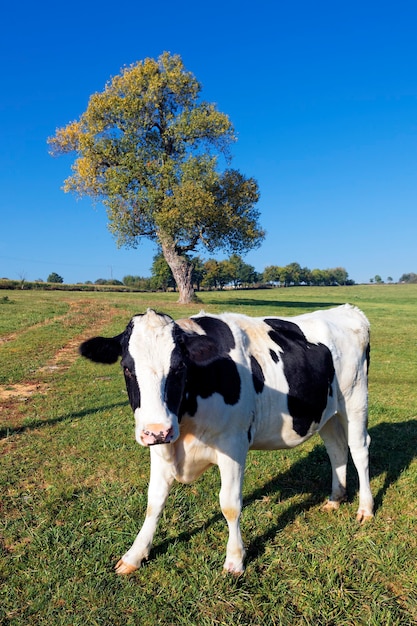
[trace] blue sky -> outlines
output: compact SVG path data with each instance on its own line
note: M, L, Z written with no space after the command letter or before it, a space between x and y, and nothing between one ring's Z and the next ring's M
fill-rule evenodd
M61 189L73 159L49 157L46 138L84 112L91 94L103 89L107 80L124 66L166 51L180 54L186 66L203 85L202 97L229 115L240 138L233 148L233 167L257 179L262 196L258 206L267 236L261 247L244 258L260 272L268 265L285 265L294 261L311 269L343 266L355 282L366 282L375 275L396 280L405 272L417 272L417 3L413 0L348 2L259 0L253 2L232 0L135 2L120 1L29 2L25 0L3 7L0 43L1 81L0 124L0 277L38 279L57 271L68 283L114 277L119 279L128 274L149 276L155 247L148 242L135 249L118 249L107 227L105 209L65 193Z

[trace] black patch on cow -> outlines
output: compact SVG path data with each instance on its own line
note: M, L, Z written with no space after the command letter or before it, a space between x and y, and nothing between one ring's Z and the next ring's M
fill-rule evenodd
M270 349L270 355L275 364L279 362L279 358L277 354L274 350Z
M177 336L177 343L182 348L187 370L185 391L183 395L180 412L180 416L187 413L191 416L195 415L198 409L198 397L205 399L216 393L220 394L227 405L234 405L239 401L241 389L241 380L236 364L229 355L230 350L236 346L233 335L227 324L220 320L208 317L192 318L205 331L206 335L182 333L182 338Z
M219 393L223 398L225 403L229 405L233 405L237 403L240 397L241 383L236 364L230 358L220 357L208 365L200 366L189 362L187 369L187 379L185 391L181 407L181 415L187 413L191 416L196 414L198 407L198 397L207 398L215 393Z
M232 332L227 324L221 320L206 316L208 317L200 317L192 318L195 323L196 323L205 331L206 335L213 339L222 352L229 353L235 346L235 341Z
M122 355L121 365L123 370L127 392L130 404L133 411L140 407L140 402L141 400L139 383L135 369L135 364L128 347L133 327L133 322L131 321L122 336L121 344L123 356Z
M174 327L173 336L175 343L175 347L171 355L170 369L165 384L165 401L169 410L180 418L180 408L184 390L187 371L183 351L179 342L181 338L181 332L176 324Z
M202 335L194 334L190 335L184 333L181 342L183 353L192 362L201 366L206 365L214 361L218 358L224 355L222 348L210 337L206 335Z
M259 363L253 355L251 355L250 358L252 377L254 388L256 393L258 394L262 392L264 387L265 379L263 371Z
M306 436L313 422L319 423L327 402L335 372L332 356L329 349L323 344L310 343L301 330L295 323L277 319L265 319L265 323L272 328L269 332L270 338L283 350L280 354L289 388L288 397L288 410L293 419L293 429L299 436Z
M90 339L82 343L79 348L79 351L82 356L98 363L109 364L115 363L122 354L121 340L123 334L113 338L95 337Z

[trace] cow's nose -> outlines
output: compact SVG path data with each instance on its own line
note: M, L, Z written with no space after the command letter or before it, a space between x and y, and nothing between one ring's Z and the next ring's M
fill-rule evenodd
M142 431L141 438L143 444L147 446L166 443L170 443L173 438L173 428L171 427L167 429L161 424L151 424L147 426L147 429Z

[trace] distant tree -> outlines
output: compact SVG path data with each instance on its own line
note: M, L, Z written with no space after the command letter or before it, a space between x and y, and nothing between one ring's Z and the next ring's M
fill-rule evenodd
M202 282L202 287L209 289L215 289L221 287L221 269L218 261L214 259L208 259L204 264L204 276Z
M311 272L311 283L316 286L325 285L327 280L327 277L326 272L320 269L313 269Z
M278 283L282 286L287 286L290 276L290 275L286 267L272 265L268 266L264 269L263 275L265 282L274 283Z
M387 277L387 282L391 283L393 282L393 278L390 276Z
M415 273L405 273L400 277L399 282L406 283L417 283L417 274Z
M291 283L295 285L299 285L301 281L302 269L299 263L293 262L286 266L285 269L286 278L285 281L287 283Z
M100 278L96 280L94 284L99 285L109 285L122 286L123 284L120 280L114 279L113 278L109 279Z
M152 274L151 279L151 285L153 289L161 290L166 291L171 288L171 289L175 289L176 284L173 276L172 271L167 262L162 252L160 252L154 256L151 270Z
M346 285L346 284L348 280L348 273L345 268L341 267L339 267L332 269L328 270L330 276L331 282L331 284Z
M202 259L198 256L191 258L192 268L192 282L198 292L201 286L202 281L204 277L204 263Z
M233 283L234 267L232 263L231 263L229 259L225 259L218 262L218 273L217 277L218 285L222 290L226 285Z
M246 264L240 256L236 254L232 254L228 260L230 265L231 281L235 287L252 284L257 281L257 274L254 267L248 264Z
M62 284L64 281L64 279L58 274L55 272L53 272L48 276L47 281L47 282L51 283Z
M374 280L377 284L382 284L383 282L383 281L380 275L375 275Z
M151 279L146 277L126 275L123 279L122 283L126 286L143 291L147 291L151 289Z
M265 283L278 283L280 280L281 268L275 265L271 265L266 267L265 266L263 273L263 279Z
M305 285L310 285L312 282L311 270L306 267L302 267L304 268L301 268L299 276L300 276L300 283L307 284Z
M53 154L76 153L73 173L65 182L64 190L92 197L106 205L109 219L109 228L115 236L118 245L136 247L143 237L158 243L177 283L180 295L179 301L185 303L193 299L192 264L188 255L202 246L211 252L222 249L238 252L249 250L259 245L265 234L258 224L259 214L255 208L259 195L257 182L232 169L219 170L219 156L230 158L230 145L235 139L235 133L228 116L217 111L215 105L199 101L201 87L194 76L185 69L180 57L165 52L156 60L149 58L124 69L107 84L104 91L91 96L87 109L80 119L57 130L55 136L48 140Z
M125 286L134 287L132 286L136 285L140 278L139 276L127 275L123 277L122 281Z

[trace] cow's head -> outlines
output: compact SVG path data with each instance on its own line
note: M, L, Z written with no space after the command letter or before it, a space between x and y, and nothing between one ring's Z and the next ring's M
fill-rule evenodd
M187 378L187 370L190 364L205 365L215 360L218 354L218 349L214 341L206 335L185 332L168 316L149 309L145 314L134 316L122 334L112 338L95 337L81 344L80 349L81 355L99 363L115 363L120 357L130 403L135 416L137 442L144 446L173 442L179 437L179 425Z

